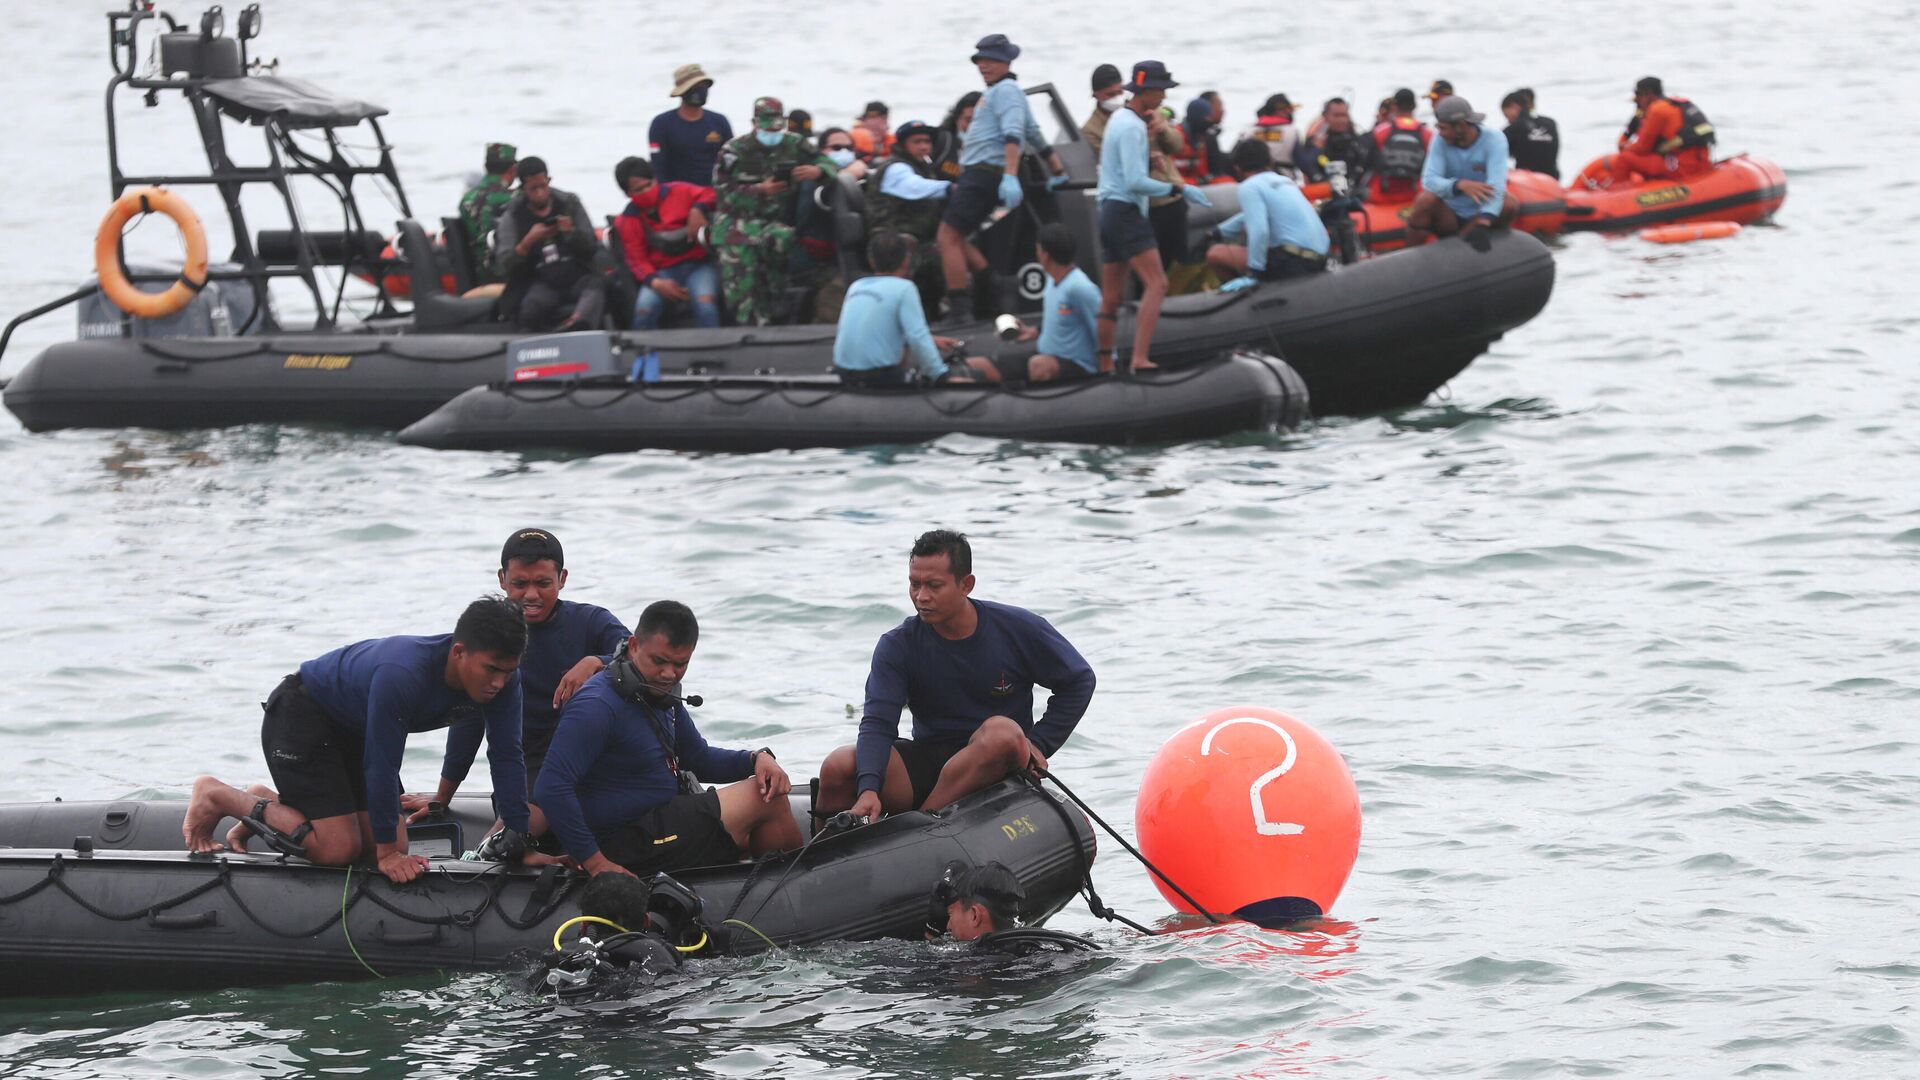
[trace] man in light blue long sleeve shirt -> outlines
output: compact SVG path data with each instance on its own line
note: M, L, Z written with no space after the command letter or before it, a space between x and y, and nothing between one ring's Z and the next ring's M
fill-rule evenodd
M977 42L972 60L987 86L966 129L958 160L963 172L954 185L936 237L948 291L950 317L990 317L994 313L974 311L969 290L969 271L985 271L988 263L969 238L1001 203L1015 209L1023 199L1019 178L1020 157L1028 150L1044 155L1056 180L1066 174L1058 154L1048 147L1010 65L1022 51L1002 34L990 34Z
M1518 202L1506 191L1508 143L1501 131L1483 126L1485 115L1473 111L1465 98L1449 95L1435 105L1436 131L1440 138L1431 145L1421 176L1421 191L1409 211L1407 222L1409 247L1425 243L1429 234L1437 236L1459 235L1482 251L1487 245L1486 229L1509 225L1518 214Z
M1146 117L1163 103L1168 89L1178 86L1160 61L1146 60L1136 63L1126 85L1130 100L1110 119L1102 142L1098 188L1100 241L1103 262L1099 322L1099 345L1102 371L1111 366L1116 336L1118 310L1125 294L1129 271L1140 278L1142 289L1135 320L1130 371L1154 369L1148 353L1167 287L1167 278L1148 216L1149 198L1177 193L1207 205L1206 197L1180 183L1153 180Z
M842 304L834 350L834 367L844 383L857 386L901 385L911 380L910 370L931 383L952 377L940 350L960 344L954 339L938 338L930 333L918 291L911 279L914 241L900 233L877 233L868 244L868 256L876 275L858 280L848 290Z
M1265 143L1245 139L1232 150L1231 163L1239 182L1240 213L1218 226L1223 238L1244 238L1245 244L1219 243L1207 251L1208 265L1225 281L1222 292L1231 292L1252 286L1256 282L1325 271L1330 240L1327 228L1295 181L1274 171Z

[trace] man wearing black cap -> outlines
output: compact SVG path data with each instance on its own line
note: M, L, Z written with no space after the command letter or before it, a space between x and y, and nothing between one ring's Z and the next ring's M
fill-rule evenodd
M869 240L881 233L900 233L915 239L914 264L910 275L920 290L923 310L936 310L944 282L936 242L941 216L952 182L940 177L933 156L935 128L916 119L902 124L896 133L892 153L868 173L864 182L867 234Z
M1436 79L1432 83L1426 97L1430 104L1436 107L1441 100L1454 94L1454 88L1450 81L1443 79Z
M1143 370L1155 367L1147 356L1168 280L1148 213L1149 198L1176 194L1208 206L1207 196L1187 184L1153 179L1147 117L1161 106L1167 89L1178 86L1160 61L1146 60L1135 64L1126 88L1130 96L1126 106L1112 115L1102 147L1098 188L1100 241L1103 261L1099 339L1102 371L1112 371L1118 309L1126 291L1129 270L1140 279L1142 290L1135 321L1131 369Z
M991 34L978 40L972 60L987 86L965 132L959 156L962 173L949 198L937 236L948 292L950 317L989 317L991 312L974 312L969 290L969 269L986 269L986 260L969 238L1001 203L1015 209L1024 198L1018 175L1022 154L1028 149L1044 154L1057 180L1066 174L1058 155L1049 148L1010 67L1021 51L1002 34Z
M498 580L508 598L521 606L528 628L528 641L520 669L523 689L523 746L530 790L537 777L550 744L561 706L590 678L604 667L603 658L618 653L629 635L616 616L605 608L559 599L568 577L561 542L548 530L527 527L513 533L503 545Z

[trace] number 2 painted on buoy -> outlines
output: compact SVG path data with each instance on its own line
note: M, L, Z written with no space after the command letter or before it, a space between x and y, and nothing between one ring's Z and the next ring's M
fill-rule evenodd
M1297 835L1304 832L1304 826L1300 824L1268 821L1265 815L1261 794L1264 787L1288 772L1297 761L1297 747L1290 734L1277 724L1263 718L1251 717L1237 717L1225 721L1212 728L1203 739L1200 755L1204 757L1210 752L1213 739L1222 730L1236 724L1254 724L1268 728L1280 736L1286 744L1286 755L1279 765L1256 778L1248 790L1256 832L1260 835Z

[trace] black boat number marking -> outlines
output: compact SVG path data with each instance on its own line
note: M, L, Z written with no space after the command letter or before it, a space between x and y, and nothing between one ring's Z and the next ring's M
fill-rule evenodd
M1017 274L1018 285L1021 296L1028 300L1038 300L1043 296L1046 278L1044 272L1036 261L1021 266Z
M1297 761L1297 747L1291 735L1279 725L1266 719L1254 717L1237 717L1222 722L1209 731L1203 739L1201 750L1202 758L1210 753L1214 737L1225 728L1238 724L1251 724L1266 727L1279 735L1285 744L1284 758L1278 765L1257 777L1248 789L1256 834L1272 836L1295 835L1305 832L1301 824L1269 821L1266 817L1261 793L1265 787L1287 773Z
M1026 836L1037 835L1037 828L1028 816L1024 816L1013 819L1010 823L1002 824L1002 830L1007 839L1011 841Z

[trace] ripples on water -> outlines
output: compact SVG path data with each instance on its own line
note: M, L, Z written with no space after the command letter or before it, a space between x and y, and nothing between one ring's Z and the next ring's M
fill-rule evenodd
M1028 30L1026 75L1075 88L1095 61L1156 51L1193 85L1219 77L1237 121L1258 96L1451 77L1484 108L1512 85L1533 84L1568 139L1567 166L1608 142L1630 79L1651 69L1702 101L1730 142L1783 161L1794 184L1781 227L1671 250L1583 235L1561 243L1556 299L1424 409L1326 424L1302 435L1128 451L950 439L929 447L735 457L645 454L597 458L424 453L359 433L275 429L27 435L0 419L14 616L4 624L3 799L182 793L196 771L257 775L257 700L291 664L348 639L432 627L489 583L498 537L530 520L559 530L573 556L569 595L631 613L663 594L691 601L708 627L694 674L710 735L810 765L849 735L873 638L902 617L901 547L931 522L958 524L977 536L982 595L1042 610L1096 662L1102 690L1061 764L1110 820L1123 823L1146 758L1179 723L1222 702L1259 701L1304 715L1343 750L1362 791L1367 837L1335 922L1309 934L1198 929L1144 942L1071 912L1057 923L1108 943L1103 955L1016 965L895 944L825 948L706 965L617 1005L554 1011L492 975L162 998L19 1002L0 1006L0 1071L26 1076L409 1074L1241 1075L1901 1075L1915 1072L1920 976L1913 829L1920 792L1920 515L1913 305L1916 137L1888 116L1907 81L1888 58L1915 54L1911 12L1871 5L1851 19L1792 3L1763 10L1644 8L1612 18L1503 4L1464 15L1364 8L1333 24L1260 11L1232 35L1168 10L1144 29L1099 36L1074 20ZM605 207L605 137L589 94L485 87L455 48L423 55L392 11L331 5L269 10L269 48L325 84L378 71L417 203L449 204L480 142L505 136L556 161L593 207ZM84 177L0 205L15 257L0 269L0 308L10 314L70 286L100 207L98 17L42 6L9 48L6 89L37 72L27 123L40 177ZM934 116L968 74L918 94L888 30L831 12L804 26L752 5L714 13L709 67L726 70L717 103L741 116L752 73L799 104L853 108L872 95L822 65L796 66L761 25L793 27L812 54L862 58L901 116ZM1146 919L1166 906L1109 842L1096 875L1109 903ZM603 88L664 71L595 48L580 54L580 81ZM1518 27L1570 54L1483 48L1461 23ZM409 11L443 40L493 41L465 16ZM913 48L970 38L986 20L942 15ZM1285 57L1281 87L1244 70L1247 52ZM1649 57L1644 27L1657 20L1680 49ZM1360 48L1365 27L1394 23L1409 36ZM652 99L640 94L621 132L637 139Z

